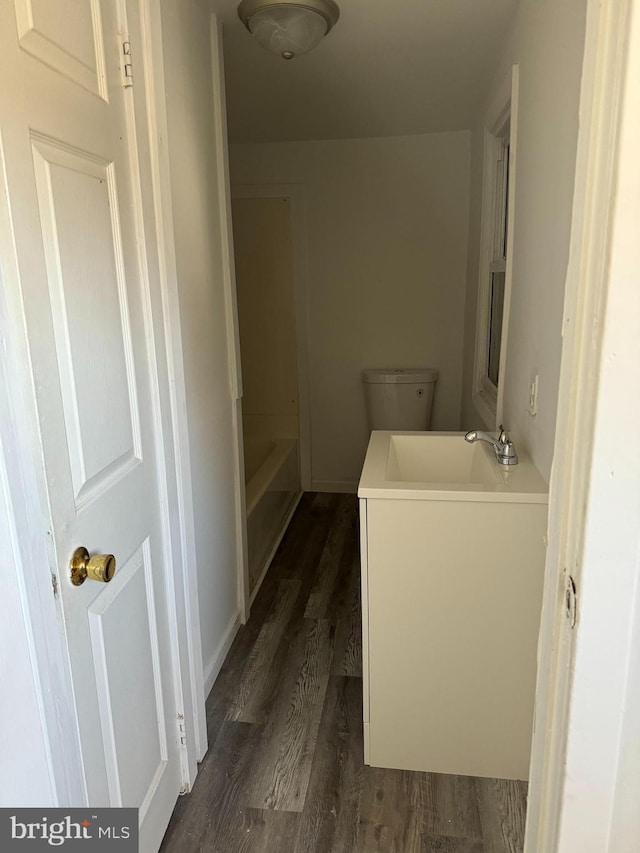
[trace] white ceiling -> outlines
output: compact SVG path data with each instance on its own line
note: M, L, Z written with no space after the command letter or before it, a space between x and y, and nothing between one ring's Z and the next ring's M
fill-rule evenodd
M266 51L249 35L237 16L238 0L209 0L223 23L230 140L237 143L311 139L377 137L462 129L470 127L489 84L502 43L519 0L338 0L341 16L336 26L312 53L287 61Z

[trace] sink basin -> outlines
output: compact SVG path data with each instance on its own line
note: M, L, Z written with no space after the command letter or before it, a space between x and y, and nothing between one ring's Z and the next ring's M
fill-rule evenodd
M513 466L503 466L497 462L493 448L485 442L467 443L462 432L420 432L372 431L358 490L359 497L374 498L481 501L536 503L546 503L548 499L548 487L525 452L518 448L520 464Z
M417 434L390 434L385 479L392 482L423 482L445 484L495 484L500 482L500 471L488 456L487 449L492 456L494 451L478 442L470 444L458 435Z

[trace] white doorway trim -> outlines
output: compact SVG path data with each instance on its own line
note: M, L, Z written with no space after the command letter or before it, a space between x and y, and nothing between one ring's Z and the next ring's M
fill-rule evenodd
M165 75L159 0L141 0L142 61L145 69L147 112L147 128L139 128L139 136L146 132L149 149L149 166L152 176L152 198L148 205L154 210L159 290L162 304L157 321L162 323L165 347L163 355L166 364L165 385L165 409L170 423L167 427L173 440L170 448L166 448L173 486L177 512L173 530L174 566L178 567L171 582L177 592L176 607L178 622L175 640L177 657L173 664L182 682L183 710L186 728L185 789L193 785L197 774L197 764L207 751L206 715L199 611L194 516L186 397L171 194L169 156L166 144L161 144L168 136L164 81Z
M578 850L585 853L636 849L637 832L612 840L613 813L623 713L636 605L640 514L626 519L624 508L640 507L640 478L637 433L640 407L637 391L637 366L640 361L637 267L640 263L637 224L640 220L640 171L635 153L640 142L637 108L633 100L639 81L640 22L630 0L589 0L588 4L570 254L563 326L564 338L553 471L551 476L549 543L538 659L538 677L525 853ZM576 582L576 623L565 605L567 591L571 602L571 578ZM636 196L621 205L620 196L626 186ZM625 94L625 69L635 77ZM640 749L636 726L635 749Z
M308 359L308 319L307 260L305 186L301 184L233 184L231 190L233 198L288 198L290 203L293 249L294 281L298 370L299 418L299 432L301 485L303 491L310 491L312 487L310 389Z
M246 624L250 614L250 587L246 514L246 504L242 404L243 393L235 266L232 223L227 117L222 25L212 13L211 22L213 110L215 122L217 176L219 189L220 233L223 256L221 265L224 278L224 287L230 391L234 404L233 417L236 530L236 544L238 557L237 574L238 604L242 623ZM222 663L227 648L220 658Z
M515 64L501 82L485 118L483 130L483 179L479 261L475 351L473 373L472 402L485 427L492 430L497 428L503 417L504 379L506 373L507 345L513 273L513 252L515 203L517 180L517 147L519 80L519 66ZM496 249L496 224L504 220L507 239L505 250L505 279L498 383L496 387L488 377L491 312L491 265ZM505 158L505 138L500 135L508 123L510 127L505 178L507 182L508 197L499 198L497 183L499 165ZM498 217L496 206L506 202L505 218Z

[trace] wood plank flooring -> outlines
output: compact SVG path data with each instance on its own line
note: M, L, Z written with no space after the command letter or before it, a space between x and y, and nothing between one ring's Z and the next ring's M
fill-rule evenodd
M253 606L250 622L240 630L206 705L210 748L203 762L193 791L179 800L163 842L162 853L436 853L522 853L526 799L525 783L373 768L363 765L362 732L361 629L357 502L351 495L305 494Z

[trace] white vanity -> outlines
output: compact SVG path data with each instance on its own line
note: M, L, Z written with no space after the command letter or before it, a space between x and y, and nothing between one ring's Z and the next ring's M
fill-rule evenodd
M514 468L498 465L492 448L484 443L466 444L463 433L409 433L373 431L359 487L361 525L365 762L375 766L489 777L527 779L533 719L537 645L544 570L548 488L525 454Z

